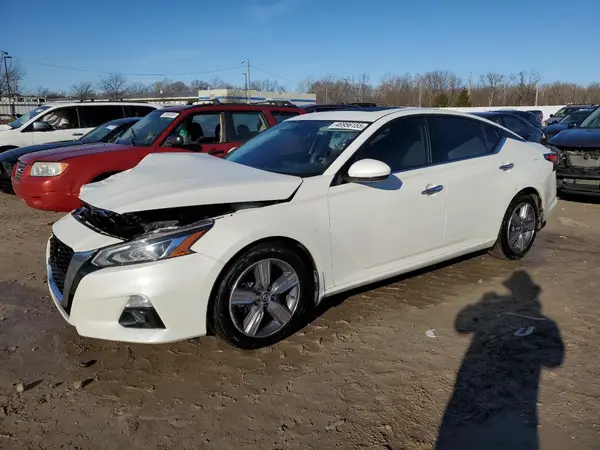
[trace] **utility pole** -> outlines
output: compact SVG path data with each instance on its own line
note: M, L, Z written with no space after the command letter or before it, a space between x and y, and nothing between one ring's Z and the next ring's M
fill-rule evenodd
M14 117L16 116L14 98L12 98L10 87L8 68L7 60L13 58L6 53L8 52L2 51L0 53L2 56L2 61L4 62L5 76L6 87L7 95L11 109L11 116Z
M538 106L539 90L539 82L536 83L535 98L535 106Z
M472 78L472 74L473 73L469 72L468 83L468 92L469 98L471 98L471 94Z
M247 103L250 103L250 60L243 60L242 59L241 64L246 64L246 89Z

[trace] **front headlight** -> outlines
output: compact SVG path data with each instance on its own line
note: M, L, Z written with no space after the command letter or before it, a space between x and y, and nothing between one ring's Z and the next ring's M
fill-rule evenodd
M48 177L57 176L61 174L65 171L68 166L68 163L50 162L35 162L32 166L30 176L44 177Z
M92 260L92 264L98 267L108 267L151 262L186 255L193 253L191 249L193 244L212 228L214 220L204 220L185 227L165 229L145 234L134 240L101 249Z

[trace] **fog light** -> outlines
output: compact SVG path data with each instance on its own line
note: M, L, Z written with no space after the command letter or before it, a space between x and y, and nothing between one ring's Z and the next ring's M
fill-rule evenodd
M131 295L119 319L119 324L124 327L129 328L145 328L164 329L165 326L149 299L147 297L140 295Z
M153 306L149 299L146 297L142 295L133 295L131 296L130 296L126 305L126 308L152 308Z

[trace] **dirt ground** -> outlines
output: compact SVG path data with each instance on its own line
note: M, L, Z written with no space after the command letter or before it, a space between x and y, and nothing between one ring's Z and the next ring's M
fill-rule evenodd
M555 214L526 260L515 263L498 261L486 255L478 255L332 299L305 329L272 348L249 352L239 351L212 337L162 346L130 345L80 338L74 329L65 324L51 302L45 288L44 249L52 223L59 215L30 210L14 196L0 195L0 448L13 449L143 449L166 448L189 449L470 449L600 449L600 313L598 289L600 281L600 206L577 201L561 201Z

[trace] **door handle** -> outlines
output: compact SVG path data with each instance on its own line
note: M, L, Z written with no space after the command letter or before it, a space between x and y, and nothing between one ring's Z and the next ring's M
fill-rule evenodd
M515 167L513 163L506 163L500 166L500 168L501 170L506 171L510 170Z
M224 150L212 149L214 150L209 150L207 153L210 155L215 155L224 154L225 152Z
M432 195L439 192L443 190L443 186L441 185L428 185L428 187L423 191L422 192L423 195Z
M83 136L83 133L79 132L80 133L73 133L73 136Z

